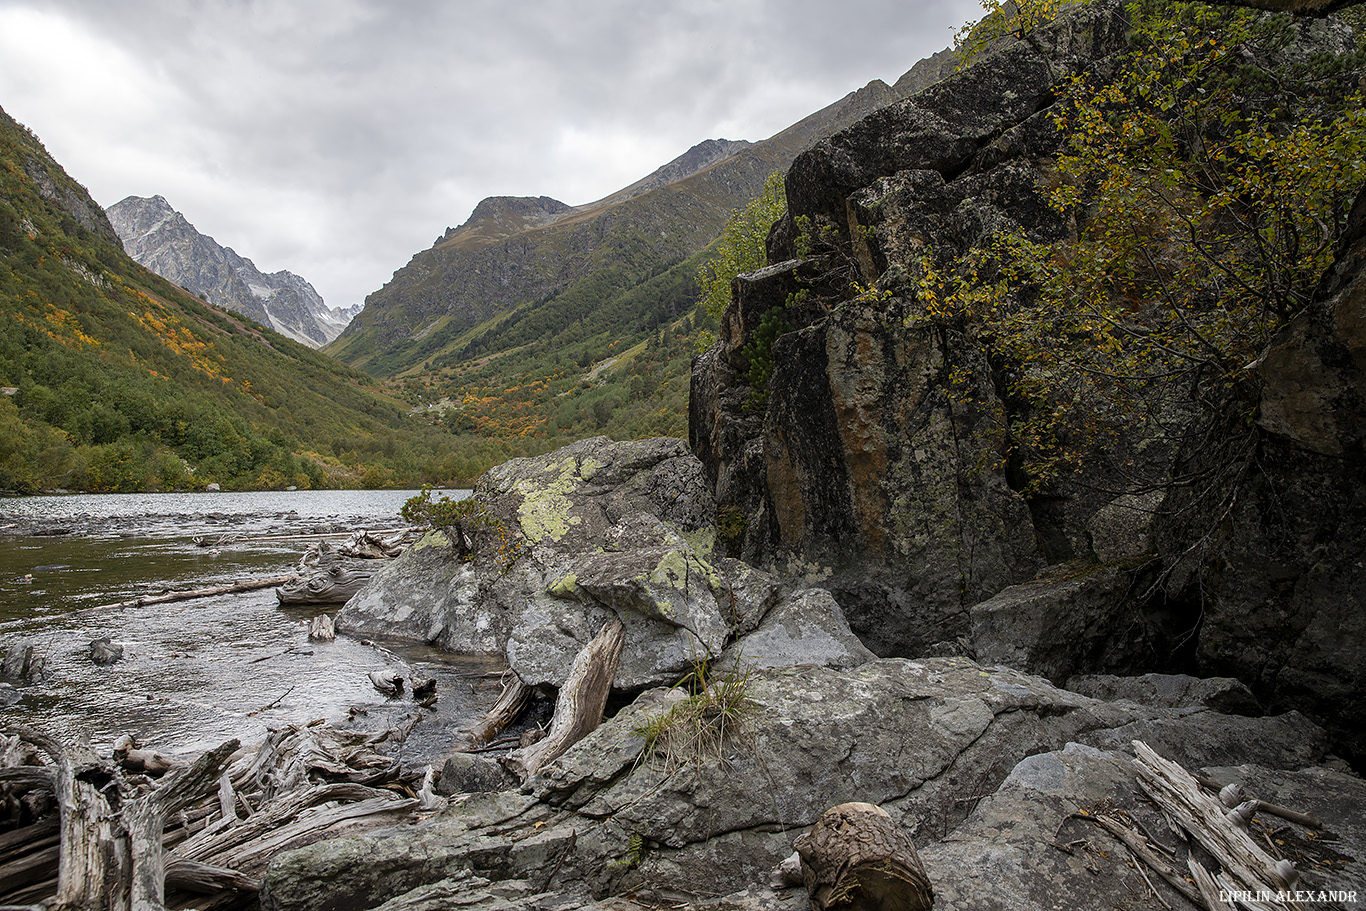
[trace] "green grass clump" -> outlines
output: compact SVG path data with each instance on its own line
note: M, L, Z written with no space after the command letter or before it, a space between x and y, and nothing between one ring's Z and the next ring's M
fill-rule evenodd
M747 723L760 706L749 695L752 670L738 660L718 679L712 675L705 661L696 662L693 671L678 684L689 689L690 695L632 731L646 740L642 756L657 760L664 769L671 772L689 764L700 766L705 761L715 760L724 764L726 747L743 740Z

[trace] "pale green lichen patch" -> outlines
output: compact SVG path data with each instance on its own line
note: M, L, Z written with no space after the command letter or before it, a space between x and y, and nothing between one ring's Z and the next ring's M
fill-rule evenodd
M450 541L443 531L435 529L427 531L413 546L412 550L421 550L433 547L446 547L450 546Z
M558 597L572 597L578 592L579 588L577 580L577 574L570 572L556 581L552 585L548 587L547 592L552 595Z
M560 541L572 526L579 524L580 518L570 515L571 501L568 496L577 486L579 466L575 459L564 459L548 468L546 475L539 479L524 478L515 482L514 488L523 498L518 510L518 520L524 535L533 545L547 540Z
M703 561L709 559L715 550L718 535L716 526L709 525L687 532L678 532L682 538Z

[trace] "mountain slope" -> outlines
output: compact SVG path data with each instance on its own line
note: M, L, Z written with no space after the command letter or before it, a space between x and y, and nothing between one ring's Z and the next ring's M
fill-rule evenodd
M261 272L253 262L199 231L161 196L147 198L131 196L108 208L109 219L128 253L135 261L220 307L237 311L303 344L316 348L334 339L346 325L348 315L327 307L313 286L298 275L284 270L269 274Z
M715 139L704 142L635 184L595 202L575 207L547 198L492 198L481 202L467 222L446 232L432 247L415 255L384 287L368 296L364 310L328 349L329 353L378 377L421 372L432 355L461 358L462 335L488 319L549 305L559 296L590 285L613 296L663 273L704 249L716 236L730 214L758 193L768 175L787 166L800 150L901 96L881 81L875 81L759 144Z
M166 489L214 482L236 487L325 486L421 482L427 473L457 472L459 466L441 465L426 425L414 426L401 407L377 393L373 381L239 315L213 308L134 262L125 253L104 212L46 151L35 134L0 111L0 389L0 489L27 491L56 487L102 490Z

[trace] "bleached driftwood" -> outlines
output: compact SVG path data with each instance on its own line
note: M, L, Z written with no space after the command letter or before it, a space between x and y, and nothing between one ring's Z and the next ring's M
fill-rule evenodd
M242 908L253 902L264 869L275 852L323 838L343 826L349 831L399 823L419 810L419 801L379 785L416 789L416 775L404 774L398 761L375 750L381 743L405 739L420 715L395 728L374 733L338 730L320 722L274 730L259 747L242 751L234 740L188 763L179 763L154 786L141 776L124 777L114 762L98 758L85 744L64 745L38 731L17 728L1 745L0 761L24 763L0 768L0 796L4 801L37 788L54 793L59 812L0 835L0 905L119 911L158 911L172 891L181 905L189 892L207 894L195 906L218 909ZM21 749L21 738L39 749Z
M110 603L87 609L88 611L117 609L191 600L276 587L294 578L292 574L185 591L173 592L160 595L146 596L119 602Z
M336 637L334 618L326 614L318 614L310 621L308 635L309 641L334 641Z
M625 629L619 618L613 617L577 655L559 692L550 728L545 737L530 746L514 751L507 761L514 772L524 780L597 728L601 721L625 641Z
M1278 861L1257 844L1248 832L1229 820L1226 809L1219 800L1202 789L1196 779L1176 764L1162 757L1140 740L1133 743L1138 760L1139 782L1144 791L1221 865L1220 880L1229 882L1231 890L1258 892L1284 890L1290 885L1278 870Z

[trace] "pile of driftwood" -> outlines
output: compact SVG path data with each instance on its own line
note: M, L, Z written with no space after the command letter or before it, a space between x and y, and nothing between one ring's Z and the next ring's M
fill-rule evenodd
M1322 828L1321 820L1268 802L1245 799L1240 785L1219 783L1193 776L1140 741L1134 741L1140 787L1166 817L1169 827L1186 849L1185 871L1178 868L1177 853L1152 838L1125 813L1111 810L1083 814L1122 842L1138 860L1196 906L1215 911L1293 909L1302 907L1293 897L1302 872L1290 860L1273 856L1254 836L1250 825L1256 815L1274 815L1310 829Z
M231 740L188 763L175 763L123 741L114 760L96 756L87 743L63 744L32 728L7 728L0 743L0 906L108 909L237 909L253 903L264 869L274 854L336 833L392 825L442 804L425 783L402 771L400 761L379 751L385 742L401 742L420 716L414 715L399 728L373 733L340 730L319 722L274 730L263 744L247 750Z

